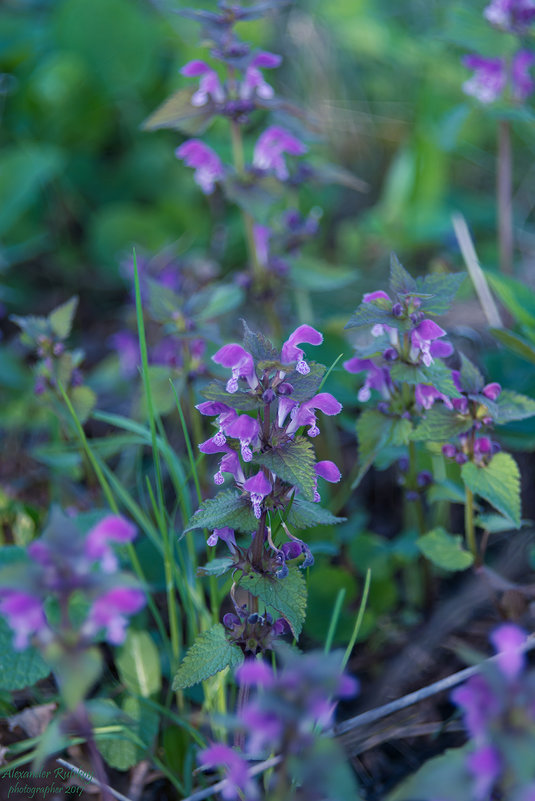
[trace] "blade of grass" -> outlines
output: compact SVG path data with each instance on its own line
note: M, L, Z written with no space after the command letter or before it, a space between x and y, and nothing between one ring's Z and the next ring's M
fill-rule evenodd
M335 633L338 623L342 606L346 593L346 588L341 588L338 593L336 599L331 616L329 627L325 643L324 651L327 655L330 652Z
M344 353L341 353L335 360L328 369L321 382L318 392L321 391L322 388L328 378L330 374L333 370L342 357L343 357Z
M345 668L350 657L361 627L364 613L366 608L369 592L371 580L371 571L368 567L361 602L352 634L342 661L342 669Z

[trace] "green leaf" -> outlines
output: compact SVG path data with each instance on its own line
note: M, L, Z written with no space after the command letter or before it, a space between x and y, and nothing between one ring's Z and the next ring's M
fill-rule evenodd
M352 488L357 486L373 463L380 450L390 444L390 439L396 425L398 418L390 417L372 409L366 409L358 418L356 428L359 449L358 454L360 468Z
M303 626L306 614L307 592L306 583L302 571L297 567L291 566L288 574L284 579L252 573L244 576L240 579L239 585L258 598L266 605L271 607L281 614L288 622L295 637L299 637Z
M180 89L160 105L143 123L141 127L143 130L152 131L160 129L174 129L191 136L202 134L208 127L214 116L214 106L211 101L200 107L193 106L191 102L193 94L197 91L196 87Z
M161 669L159 652L148 632L130 629L126 639L119 652L116 661L121 681L131 692L144 697L148 697L158 692L161 687Z
M507 518L505 518L501 515L493 513L487 513L485 514L479 514L475 520L475 525L484 530L486 530L490 533L500 533L509 532L511 529L511 521ZM528 521L522 521L523 525L528 523Z
M417 283L401 264L395 253L392 252L390 262L390 288L393 293L397 295L401 295L418 293Z
M54 654L51 660L62 698L69 710L73 710L82 702L101 675L102 667L102 657L100 651L95 647L78 652L65 652ZM47 660L50 655L47 651Z
M441 796L441 788L447 788L446 797L460 801L473 801L473 778L467 767L467 756L473 745L469 743L461 748L450 749L440 756L429 760L417 771L404 780L395 790L386 797L384 801L433 801Z
M487 501L502 514L509 519L516 528L521 528L520 474L517 464L510 454L500 452L494 455L489 464L485 466L479 466L472 462L468 462L461 467L461 477L467 487L474 493Z
M424 377L422 383L432 385L440 392L449 397L461 397L461 393L457 389L453 381L451 374L451 369L446 366L442 361L436 360L429 366L422 366L421 370Z
M421 303L421 310L428 314L440 315L445 313L449 308L462 283L466 277L466 273L456 273L452 274L431 274L424 277L417 277L416 282L417 288L419 293L426 293L434 296L429 299L423 299Z
M81 423L85 423L95 406L96 405L97 397L93 390L87 386L76 386L69 391L70 398L78 418Z
M363 327L367 328L377 324L384 324L392 326L400 327L400 323L392 314L390 309L381 308L375 301L361 303L352 315L349 321L344 327L345 329Z
M311 361L307 361L311 371L305 375L300 374L296 370L286 375L285 380L293 386L293 391L291 395L292 400L300 403L310 399L319 391L326 369L324 365Z
M227 667L233 668L243 662L243 655L241 650L227 640L225 630L222 624L217 623L199 636L187 653L175 676L172 689L176 690L185 689L209 678Z
M280 359L280 352L273 345L269 339L259 332L253 332L248 326L245 320L241 320L244 329L243 340L244 349L251 354L255 362L266 361L274 361Z
M73 296L70 300L64 303L52 311L48 316L48 320L52 330L57 337L62 340L66 339L71 334L73 320L75 315L79 300L78 296Z
M2 658L0 662L0 689L9 690L19 690L32 685L49 675L51 669L34 648L28 648L23 651L13 651L13 632L6 622L0 618L0 651Z
M495 328L491 328L490 331L496 339L512 352L535 365L535 345L517 334L504 329ZM535 324L535 317L532 323Z
M473 562L474 558L472 554L464 549L462 545L462 537L459 535L451 535L439 526L417 540L417 545L424 556L439 567L446 570L455 571L467 569Z
M427 497L430 503L433 503L443 501L454 503L464 504L465 500L465 495L464 488L460 485L452 481L446 480L434 482L427 492Z
M499 275L486 271L485 275L500 302L513 316L517 322L530 328L535 328L535 297L532 289L521 282L506 276Z
M198 576L205 576L210 575L219 576L223 575L233 567L235 563L233 559L229 557L225 557L221 558L215 558L206 565L198 568L197 573Z
M301 499L294 499L288 517L287 521L289 525L296 529L304 529L316 526L328 526L338 524L345 521L346 518L334 516L330 511L324 508L319 503L314 503Z
M526 419L535 415L535 400L527 396L515 392L511 390L503 390L495 402L496 413L493 417L495 422L499 424L503 424L514 421Z
M210 529L228 527L247 533L255 529L257 525L257 521L253 514L251 503L232 488L219 493L212 499L205 500L194 514L183 532L185 533L196 528L205 528Z
M305 256L301 256L292 262L290 272L291 283L298 288L322 292L340 289L350 285L358 279L359 273L355 268L339 267Z
M188 311L191 310L192 317L202 323L222 315L227 314L241 305L244 299L244 293L242 288L236 285L230 284L213 284L195 294L188 305Z
M469 394L476 394L480 393L485 383L484 379L481 373L478 369L465 355L461 353L461 358L460 381L463 391Z
M302 496L305 500L313 501L316 482L316 475L314 469L316 459L312 443L306 437L295 437L295 440L289 440L282 445L262 453L254 454L254 463L264 466L276 474L279 478L293 486L297 486L301 490Z
M136 697L129 696L124 699L120 709L112 700L106 698L106 703L114 707L113 716L110 721L115 723L120 722L125 726L123 732L114 733L105 737L99 737L97 741L99 750L107 763L112 767L118 770L125 771L134 766L146 755L146 751L150 748L157 734L159 725L159 718L157 710L149 707Z
M411 434L411 439L415 441L446 442L451 438L467 431L472 427L473 421L471 417L458 414L455 410L451 410L441 404L434 404L431 409L427 410L423 419Z
M261 397L246 391L240 390L234 393L228 393L223 383L219 381L214 381L206 387L201 390L201 395L208 400L225 403L228 406L237 410L246 411L257 410L262 404Z
M60 172L63 160L60 151L51 145L32 144L27 141L22 144L4 147L0 156L0 236L4 235L40 197L46 184Z

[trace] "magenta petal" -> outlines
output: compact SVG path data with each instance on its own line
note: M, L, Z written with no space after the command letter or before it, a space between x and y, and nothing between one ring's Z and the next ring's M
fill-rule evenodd
M500 395L502 389L500 384L496 382L487 384L483 389L481 394L485 395L489 400L495 401Z
M433 321L429 319L424 319L414 330L417 332L420 338L426 341L430 341L436 339L445 335L447 332Z
M207 454L220 453L228 453L232 450L226 445L219 445L214 442L214 438L211 438L198 445L200 451Z
M331 461L325 460L316 463L314 468L317 475L332 483L336 483L340 481L341 477L340 469Z
M334 415L339 414L342 409L342 405L329 393L320 393L311 399L312 400L306 402L303 406L311 407L319 410L328 415Z
M369 369L373 366L373 362L369 359L362 359L356 356L344 362L343 361L343 366L347 371L351 373L356 374Z
M323 342L323 335L311 326L305 324L298 327L290 336L283 346L283 351L285 345L295 345L303 343L318 345Z
M270 482L266 477L263 471L259 471L257 474L251 477L244 482L243 487L244 490L252 494L256 494L260 496L264 497L270 493L272 489L272 486Z
M227 426L225 426L225 432L228 436L237 438L250 442L258 436L260 428L257 420L245 414L242 414L236 418Z
M452 355L454 349L451 343L447 342L437 341L433 341L430 347L430 353L433 358L446 358Z
M219 402L207 401L199 404L195 407L201 414L206 415L218 415L231 409L226 404Z
M260 686L265 687L271 686L274 682L274 678L272 669L266 662L255 659L246 659L237 669L235 673L236 678L239 684Z
M381 290L378 290L373 292L364 294L363 298L363 302L367 303L372 302L376 300L383 299L389 301L391 300L387 293Z
M192 60L186 64L181 68L180 73L188 77L196 77L205 74L213 69L202 60Z
M212 358L213 361L225 367L233 368L250 359L252 362L252 357L241 345L233 343L224 346L217 351Z
M527 638L526 632L519 627L513 624L504 624L493 631L490 637L491 642L499 654L497 661L501 670L508 679L512 680L516 678L523 669L525 661L525 654L518 649L524 644Z
M251 66L262 68L270 68L268 69L279 67L282 61L282 57L279 55L271 53L272 52L262 51L255 56L251 62Z

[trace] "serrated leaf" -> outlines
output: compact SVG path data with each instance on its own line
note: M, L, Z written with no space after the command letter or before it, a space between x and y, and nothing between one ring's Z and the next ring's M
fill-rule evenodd
M453 274L432 274L416 278L416 284L419 292L432 294L433 298L422 300L420 309L426 313L437 315L444 314L449 308L462 283L466 277L466 273L455 273Z
M373 463L378 452L388 444L397 418L390 417L372 409L366 409L358 418L356 428L358 443L358 456L360 468L352 488L357 486Z
M427 383L424 375L419 365L413 365L400 361L396 361L392 366L390 372L392 379L399 382L414 385L421 383Z
M364 302L360 304L344 327L346 329L364 327L370 327L379 324L400 327L399 321L393 317L391 311L380 307L374 301L370 302ZM403 327L407 327L406 322Z
M250 329L245 320L241 320L244 329L243 340L244 349L251 354L255 362L266 361L279 360L280 356L280 352L273 345L269 339L260 332L254 332Z
M21 338L25 344L30 346L37 343L38 337L42 335L47 336L50 334L50 324L47 318L29 315L28 316L10 315L9 319L19 327L23 333Z
M471 417L458 414L455 410L451 410L442 404L436 403L430 409L426 411L425 416L412 433L410 438L414 441L447 442L451 438L467 431L472 427L473 421Z
M421 368L424 379L422 383L434 386L438 391L447 396L456 398L461 397L461 393L457 389L453 381L451 373L451 369L446 366L442 361L436 360L429 366L423 366Z
M299 488L305 500L313 501L316 482L316 475L314 470L315 460L315 455L312 443L306 437L297 437L293 440L289 440L282 445L265 452L254 455L254 462L266 467L284 481Z
M463 391L469 394L476 394L480 393L485 384L483 376L479 370L465 355L461 353L460 381Z
M501 515L494 513L489 513L485 514L479 514L475 520L475 525L482 529L489 531L491 533L503 533L511 530L511 521L507 518L505 518ZM528 521L522 521L523 525Z
M192 517L184 531L185 533L196 528L206 528L210 529L228 527L247 533L256 529L258 522L254 516L250 502L233 489L229 489L219 493L213 498L204 501Z
M491 328L490 331L494 337L512 352L530 362L535 364L535 345L531 342L525 339L519 335L508 330L496 328ZM535 317L533 322L535 323Z
M311 361L307 362L311 371L304 376L295 370L285 376L285 380L292 385L293 391L291 395L291 399L300 403L309 399L315 395L319 391L326 369L324 365Z
M197 568L197 576L206 576L208 575L219 576L223 575L235 565L233 558L228 557L214 559L204 566Z
M388 440L388 446L398 447L409 443L411 433L413 428L412 423L410 420L403 418L395 418L391 430Z
M93 390L87 386L76 386L70 390L69 395L78 418L81 423L85 423L95 406L96 405L97 397Z
M452 481L444 480L439 482L435 482L428 490L427 494L428 502L433 503L443 501L447 501L453 503L457 503L464 504L465 500L465 493L462 486Z
M306 584L302 571L296 567L290 567L288 575L284 579L252 573L244 576L240 579L239 585L266 604L279 612L288 622L295 637L299 637L303 626L306 614L307 593Z
M151 131L166 128L178 130L188 135L197 135L204 132L210 123L214 115L214 106L211 101L200 107L193 106L191 100L198 88L183 88L176 92L160 105L141 125L142 130Z
M13 643L14 633L5 621L0 618L0 653L2 657L0 661L0 689L7 690L18 690L29 687L50 674L51 669L33 647L20 652L13 649Z
M467 569L472 564L474 559L473 554L463 548L461 535L451 535L439 526L427 534L419 538L416 543L418 547L424 556L439 567L446 570L455 571Z
M393 293L397 295L413 294L418 292L417 283L401 264L396 255L392 252L390 262L390 288Z
M175 676L172 689L176 690L185 689L209 678L227 667L233 668L243 661L243 655L241 650L227 640L225 630L222 624L217 623L199 636L187 653Z
M158 692L161 687L161 670L159 652L154 642L148 632L130 629L116 659L117 668L122 682L131 692L144 697L148 697Z
M326 526L335 525L345 521L346 518L334 516L330 511L324 508L318 503L314 503L301 499L294 499L287 520L288 524L294 529L304 529L316 526Z
M55 309L48 315L48 320L53 332L59 339L64 340L70 335L73 321L75 315L79 300L78 296L75 296Z
M228 393L223 383L216 380L201 390L201 395L208 400L224 403L231 408L242 411L247 411L256 410L262 405L262 401L260 397L249 392L240 390L234 393Z
M487 466L479 466L472 462L468 462L461 467L461 476L466 486L475 494L483 498L512 522L516 529L521 527L520 473L517 464L510 454L502 453L496 453Z
M502 390L494 404L496 411L493 415L494 422L501 424L529 418L535 415L535 400L527 396L515 392L511 390Z

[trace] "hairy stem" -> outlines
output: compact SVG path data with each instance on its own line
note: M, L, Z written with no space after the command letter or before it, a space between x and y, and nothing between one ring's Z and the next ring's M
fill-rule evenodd
M478 558L477 546L476 542L474 519L474 503L472 491L465 485L465 509L464 513L466 542L470 551L473 555L477 564Z

